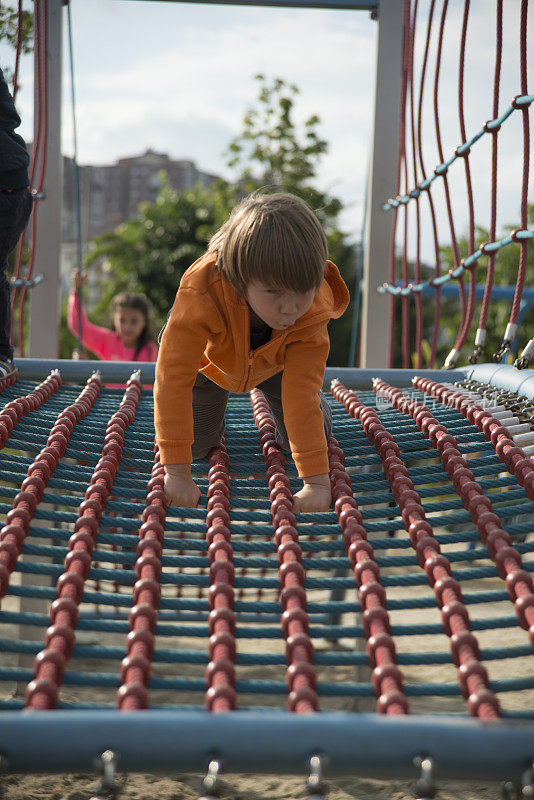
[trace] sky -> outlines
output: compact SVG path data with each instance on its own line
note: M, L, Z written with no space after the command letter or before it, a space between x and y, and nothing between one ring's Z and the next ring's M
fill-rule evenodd
M298 85L300 91L295 108L295 118L301 122L314 113L321 117L319 132L331 145L319 168L318 186L339 197L346 205L341 224L354 240L361 230L373 113L377 24L367 11L271 8L164 2L156 0L71 0L79 164L110 164L120 157L142 154L148 147L168 154L171 158L195 160L198 169L231 177L223 154L230 140L240 131L244 112L254 104L257 92L256 73ZM496 0L472 0L466 66L466 123L468 138L491 116ZM446 158L460 143L457 103L457 52L463 1L451 0L444 41L444 61L440 81L441 134ZM499 223L517 222L522 155L519 117L517 113L502 129L499 168L500 192ZM520 0L506 0L505 6L501 111L519 91L518 27ZM479 222L489 224L489 135L473 149L472 162ZM32 138L32 62L28 56L21 62L21 88L18 103L23 122L20 130L27 140ZM427 172L439 163L431 103L431 91L425 91L423 136ZM72 129L67 42L65 34L62 137L64 154L72 155ZM464 234L467 224L463 170L459 164L450 170L457 232ZM421 0L416 52L422 54L424 21L430 0ZM449 238L443 207L437 197L444 242ZM9 65L11 57L0 44L0 63ZM529 32L534 35L534 10L531 2ZM425 231L423 250L431 254L430 240ZM390 195L395 191L393 174Z
M71 0L79 163L108 164L120 157L141 154L148 148L167 153L173 159L193 159L200 170L230 176L223 153L231 140L240 131L244 112L254 104L258 89L254 76L261 72L270 79L278 77L300 88L294 117L301 122L316 112L321 118L320 135L331 143L319 171L320 186L341 197L350 207L345 219L354 231L360 226L371 122L376 26L367 12L225 6L134 0ZM32 63L27 57L21 67L22 88L18 103L23 122L20 130L25 137L32 139ZM65 48L64 67L63 149L66 154L72 154L72 130L68 57Z

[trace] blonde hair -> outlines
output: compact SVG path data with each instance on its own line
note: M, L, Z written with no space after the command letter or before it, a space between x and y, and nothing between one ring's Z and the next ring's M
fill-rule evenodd
M208 253L217 253L217 268L232 285L240 295L244 296L248 284L254 280L270 287L305 293L320 286L324 276L328 254L325 234L317 218L305 202L292 194L277 193L268 195L253 194L245 198L234 208L226 222L213 236L208 247Z

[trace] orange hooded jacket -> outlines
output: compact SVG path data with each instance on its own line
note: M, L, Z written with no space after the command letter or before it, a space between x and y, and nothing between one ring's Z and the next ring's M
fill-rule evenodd
M341 316L349 302L348 290L336 266L328 260L324 279L309 309L290 329L272 331L270 341L255 350L250 351L250 320L248 304L215 267L215 256L205 255L194 263L183 275L161 342L157 362L154 390L156 435L162 464L180 464L190 462L193 433L192 388L199 371L220 386L234 393L244 393L282 370L282 401L285 423L294 460L300 477L328 473L327 447L318 393L322 386L329 348L328 321Z

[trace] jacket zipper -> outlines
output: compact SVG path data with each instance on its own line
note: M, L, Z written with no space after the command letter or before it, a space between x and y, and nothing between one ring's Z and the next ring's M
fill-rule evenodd
M250 311L247 304L246 326L247 330L246 332L248 344L248 355L247 370L244 387L246 392L249 381L252 369L253 359L253 352L251 349L250 324Z
M249 382L252 369L253 359L253 352L249 349L248 356L248 364L246 381L246 385L248 385L248 381Z

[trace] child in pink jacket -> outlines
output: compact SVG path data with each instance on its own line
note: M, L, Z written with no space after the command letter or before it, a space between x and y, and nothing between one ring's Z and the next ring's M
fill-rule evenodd
M149 306L146 298L143 294L121 293L113 298L111 304L112 330L92 324L87 317L83 304L81 305L82 344L102 360L111 361L127 361L156 362L158 351L157 345L151 340L149 322ZM74 274L73 288L69 296L67 321L69 330L78 337L80 304L78 288L83 284L83 276L77 270Z

